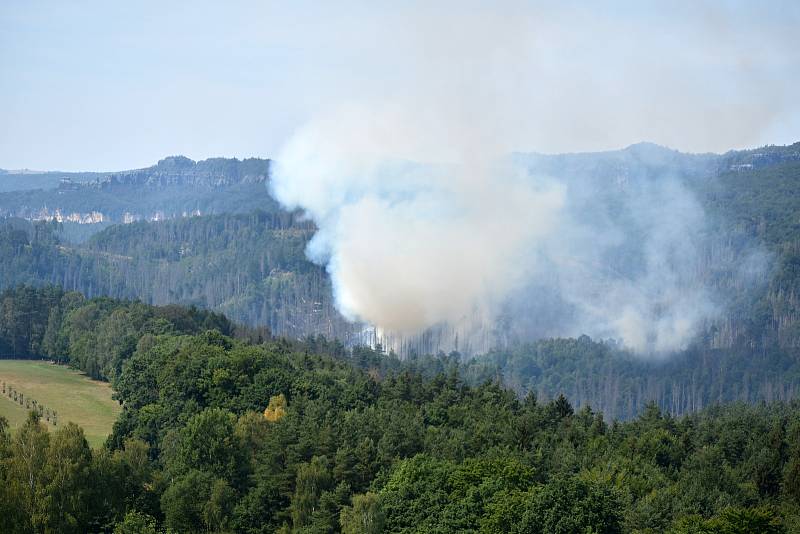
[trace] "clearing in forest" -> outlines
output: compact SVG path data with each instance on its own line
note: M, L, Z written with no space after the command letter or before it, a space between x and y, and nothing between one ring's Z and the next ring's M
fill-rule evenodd
M0 384L5 381L6 393L0 395L0 415L8 418L12 431L26 420L28 410L8 397L8 388L12 387L27 399L34 400L45 407L56 411L58 427L70 421L74 422L83 428L88 441L92 447L100 447L110 433L114 422L121 411L121 406L111 398L112 390L108 383L93 380L81 373L65 366L52 364L46 361L32 360L0 360ZM48 429L52 430L56 427L42 419Z

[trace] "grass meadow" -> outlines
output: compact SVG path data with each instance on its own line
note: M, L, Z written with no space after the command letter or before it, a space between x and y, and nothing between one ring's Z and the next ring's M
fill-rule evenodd
M52 364L46 361L30 360L0 360L0 381L22 393L28 398L57 412L57 421L59 426L72 421L83 427L90 446L99 447L110 433L114 422L121 410L121 406L111 398L112 390L108 383L96 381L79 372L65 366ZM24 422L27 416L28 410L4 394L0 394L0 415L8 419L12 430ZM50 431L55 428L52 423L48 423L42 419Z

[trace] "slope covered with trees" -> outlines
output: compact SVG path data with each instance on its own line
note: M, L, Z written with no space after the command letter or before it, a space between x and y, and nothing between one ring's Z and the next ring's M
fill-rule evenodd
M148 303L162 305L173 303L198 306L223 312L234 320L256 326L265 326L278 335L300 337L310 334L321 334L346 340L359 331L359 327L348 322L335 310L330 282L324 269L308 261L304 254L305 245L314 231L311 226L294 214L257 211L247 215L222 215L171 220L160 223L140 223L112 226L79 246L61 239L57 223L31 223L17 219L0 222L0 287L13 287L19 284L55 284L91 297L103 295L117 298L140 299Z
M607 342L597 342L583 336L577 339L547 339L491 352L468 360L462 364L465 374L478 380L495 377L520 394L531 391L545 399L563 393L578 406L590 405L613 417L628 418L635 416L647 402L654 402L662 409L674 415L695 412L715 403L736 402L756 403L763 401L788 400L800 397L800 360L794 351L775 347L770 350L756 352L748 347L719 349L697 346L662 360L646 360Z
M563 397L544 403L529 395L522 399L494 382L468 387L456 372L427 378L413 371L362 371L349 364L361 358L356 352L338 359L317 355L282 341L255 345L210 331L194 335L144 333L112 382L124 410L105 448L91 451L80 428L69 423L49 435L34 416L12 436L0 423L0 527L4 532L55 531L155 532L162 526L176 532L553 532L792 532L800 525L800 404L729 405L675 420L650 404L638 418L626 423L612 422L587 407L577 410Z
M88 300L78 292L66 292L55 286L36 289L26 285L0 292L0 358L49 358L60 363L68 363L94 378L107 380L118 374L124 361L134 352L138 340L144 333L159 334L172 332L192 334L213 328L226 334L252 337L259 339L269 336L267 332L235 326L223 315L191 307L187 308L175 305L156 307L132 301L121 301L103 297Z
M722 315L708 323L689 349L661 361L641 361L610 341L578 339L519 340L499 322L494 333L498 341L488 356L465 362L468 375L479 378L498 377L520 394L533 391L547 398L564 391L578 407L588 403L615 417L631 417L650 399L672 414L691 412L720 401L788 400L797 396L800 337L800 313L798 309L800 190L800 146L770 147L721 155L688 155L650 145L638 145L618 152L553 156L517 156L535 172L622 185L634 179L657 180L678 174L704 207L712 237L698 274L727 299ZM304 249L315 228L300 216L278 209L274 203L249 214L226 214L112 226L80 245L68 240L58 224L7 219L0 223L0 287L55 284L93 297L102 295L160 305L175 303L220 311L239 323L265 327L276 335L299 339L320 334L349 346L378 341L361 325L350 324L335 310L328 274L305 258ZM213 177L223 177L218 196L233 199L226 188L259 174L230 159L196 163L172 157L145 173L132 172L113 187L153 190L171 186L173 180L198 180L209 188ZM435 369L439 358L422 358L448 346L445 333L432 331L406 347L401 356L429 361ZM757 249L763 266L755 280L747 283L729 273L740 266L742 250Z
M18 232L21 223L5 222L0 230L0 246L5 254L0 259L0 285L10 288L19 283L54 283L86 294L141 299L152 304L183 303L217 309L244 323L269 326L274 332L295 337L318 333L345 339L361 330L345 323L333 308L330 287L324 270L307 261L302 251L315 230L308 222L279 208L268 192L269 161L216 159L199 162L172 156L147 169L112 174L95 184L75 186L75 198L92 199L93 186L109 198L92 200L98 209L122 200L135 203L163 197L169 213L193 212L193 207L167 199L170 188L182 191L180 195L205 195L220 205L210 211L225 215L113 226L83 245L76 245L68 238L76 233L63 225L47 230L27 228L27 240ZM653 145L641 144L619 151L591 154L514 156L532 172L578 183L606 184L607 195L623 194L631 183L677 178L692 190L708 215L708 234L696 277L728 300L724 315L706 328L708 345L717 348L749 345L765 351L771 344L789 348L798 344L795 259L800 190L800 145L733 152L721 156L684 154ZM431 331L403 351L434 352L450 346L446 332ZM747 283L737 273L751 248L767 269ZM497 347L517 340L513 332L503 332L500 322L492 336ZM10 206L28 205L26 200L8 198ZM52 200L61 202L74 192L60 192Z

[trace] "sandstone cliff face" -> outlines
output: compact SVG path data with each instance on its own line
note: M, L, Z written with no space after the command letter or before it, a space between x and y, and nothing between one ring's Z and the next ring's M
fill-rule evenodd
M94 175L63 175L56 187L0 193L0 217L17 217L32 221L52 221L91 224L107 223L97 227L98 231L108 224L163 220L217 213L240 213L257 209L276 210L277 206L268 193L270 160L252 158L244 160L217 158L196 162L180 155L166 158L147 168Z

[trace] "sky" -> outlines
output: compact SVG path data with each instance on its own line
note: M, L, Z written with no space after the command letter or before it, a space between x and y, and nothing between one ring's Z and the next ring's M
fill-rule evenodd
M212 157L274 157L294 134L315 118L368 102L381 102L366 109L416 109L420 115L460 121L430 132L481 129L476 143L502 139L495 151L577 152L619 148L644 140L691 152L721 151L767 144L787 144L800 140L800 3L796 2L427 2L320 2L255 0L250 2L130 2L9 0L0 3L0 169L115 170L148 166L166 155L182 154L197 160Z

